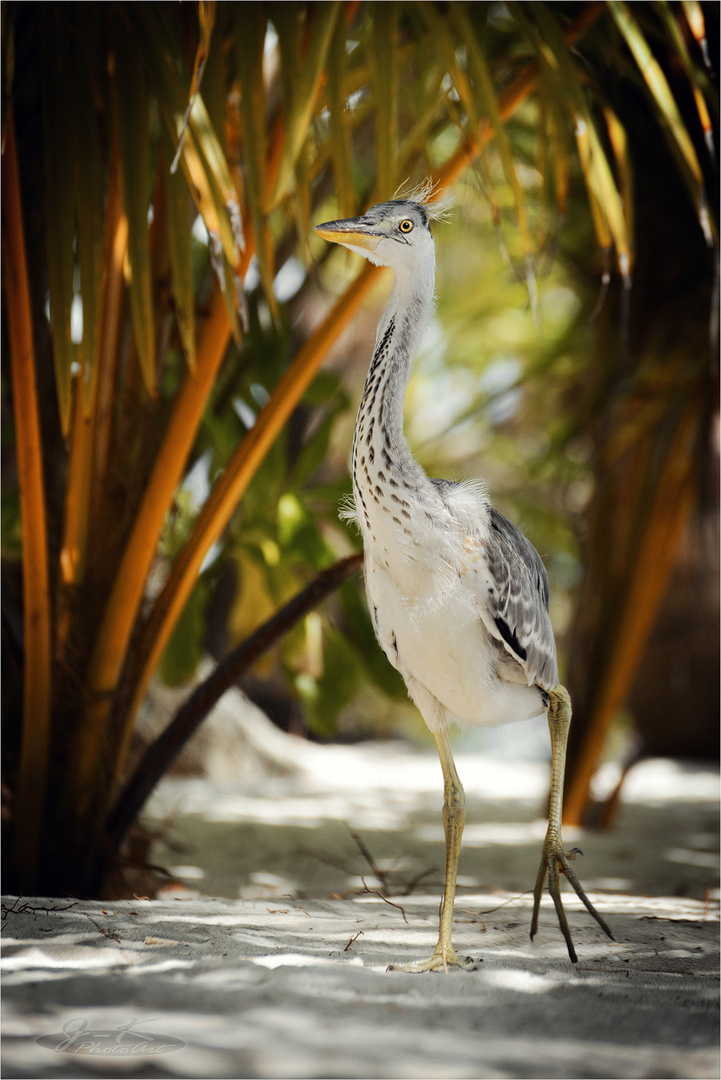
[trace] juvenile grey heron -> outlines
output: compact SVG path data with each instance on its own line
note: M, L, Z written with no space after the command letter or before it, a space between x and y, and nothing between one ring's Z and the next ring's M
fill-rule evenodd
M538 553L517 528L492 507L482 483L429 479L412 455L403 433L403 404L415 351L434 307L435 248L428 221L434 210L422 195L418 201L396 199L375 206L359 217L316 225L318 234L395 271L391 298L379 324L375 346L356 421L352 454L353 511L363 536L366 593L376 636L389 661L402 674L410 695L435 738L444 777L445 884L438 941L431 958L405 967L415 971L468 967L471 961L459 959L451 942L457 870L465 818L465 794L455 768L448 735L449 724L488 725L534 718L547 711L552 745L552 781L548 827L534 893L531 938L535 935L545 876L572 963L577 959L560 894L559 873L564 873L592 916L611 938L610 930L588 899L569 863L576 853L564 851L561 833L562 788L571 707L568 692L559 685L555 643L548 611L548 577Z

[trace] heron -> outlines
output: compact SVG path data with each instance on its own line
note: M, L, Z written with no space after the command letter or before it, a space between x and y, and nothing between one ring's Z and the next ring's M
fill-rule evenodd
M556 647L549 615L549 584L543 561L525 535L492 506L483 482L430 479L414 458L404 434L403 407L414 356L435 306L435 246L429 222L440 215L428 186L416 194L375 205L361 216L316 225L318 235L395 272L390 300L378 326L375 345L356 419L351 460L354 517L363 537L365 590L375 634L390 663L398 670L435 741L442 769L444 789L445 880L437 944L429 959L391 967L414 971L473 968L472 959L458 957L451 940L458 865L465 820L465 793L454 763L448 732L451 724L481 726L531 719L547 713L552 751L552 776L547 830L534 891L531 938L536 934L545 878L572 963L577 957L561 897L559 874L564 874L591 915L610 938L612 931L587 897L570 863L581 852L564 850L561 829L564 768L571 709L569 693L558 682Z

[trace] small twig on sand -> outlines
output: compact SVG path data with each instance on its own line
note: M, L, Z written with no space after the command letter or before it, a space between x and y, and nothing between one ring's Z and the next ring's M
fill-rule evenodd
M359 930L356 934L351 937L348 942L344 948L344 952L348 951L351 946L364 932L363 930Z
M408 920L404 908L399 904L395 903L387 898L378 890L370 889L367 885L364 878L360 878L363 882L365 892L371 895L377 896L390 906L394 907L400 911L405 922L408 924Z
M30 912L36 917L40 913L45 913L49 914L64 911L77 906L78 901L74 900L65 906L61 907L41 905L33 905L28 902L21 903L22 897L18 895L11 906L4 904L2 906L2 918L3 922L10 914L22 914Z
M398 895L411 895L422 879L435 872L433 868L428 868L422 871L410 880L398 876L394 870L383 870L377 865L373 856L362 838L346 824L349 833L375 877L380 881L382 889L386 892L392 892ZM396 880L392 881L393 876Z

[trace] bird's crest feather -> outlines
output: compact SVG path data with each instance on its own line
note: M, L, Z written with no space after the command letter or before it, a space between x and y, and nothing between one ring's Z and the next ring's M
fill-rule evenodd
M434 220L445 220L453 204L453 199L449 196L440 197L438 190L439 184L430 178L426 179L411 185L408 179L402 183L394 194L393 199L403 199L416 203L422 207L429 219Z

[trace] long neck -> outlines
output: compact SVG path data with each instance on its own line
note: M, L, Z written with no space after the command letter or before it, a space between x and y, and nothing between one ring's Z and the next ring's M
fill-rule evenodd
M356 421L353 450L353 482L360 525L370 529L372 520L380 521L384 512L400 524L404 490L414 492L429 481L413 458L403 433L403 403L412 368L413 356L433 310L434 268L432 264L426 269L406 278L396 277L388 306L379 324L376 342Z

